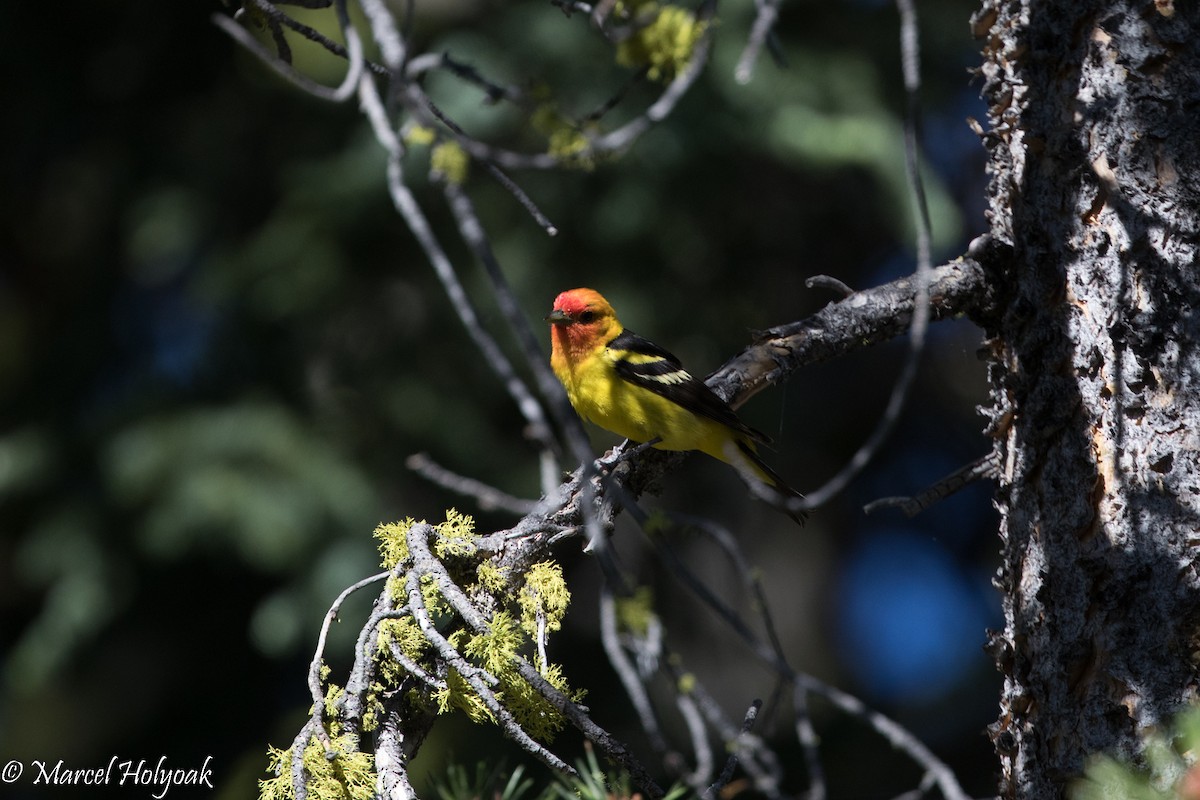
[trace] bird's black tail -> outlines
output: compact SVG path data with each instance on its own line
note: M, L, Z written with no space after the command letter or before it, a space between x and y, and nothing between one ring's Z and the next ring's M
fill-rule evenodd
M774 491L762 491L762 497L792 518L798 525L804 525L808 514L796 505L796 501L803 500L803 495L792 488L768 465L760 457L749 442L738 440L737 445L740 452L748 461L747 465L759 480Z

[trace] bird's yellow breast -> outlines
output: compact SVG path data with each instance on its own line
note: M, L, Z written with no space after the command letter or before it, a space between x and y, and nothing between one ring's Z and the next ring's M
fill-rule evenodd
M565 363L553 365L566 390L570 401L581 417L598 426L636 442L645 442L660 438L654 447L665 450L700 450L721 460L729 460L722 445L729 438L727 429L715 421L696 415L664 397L633 385L621 378L616 371L614 354L606 348L577 363L572 371Z

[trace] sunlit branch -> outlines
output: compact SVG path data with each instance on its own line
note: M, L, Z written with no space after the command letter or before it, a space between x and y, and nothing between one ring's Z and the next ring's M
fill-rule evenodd
M704 720L691 693L677 690L675 694L676 706L684 722L695 758L695 765L690 774L684 776L686 782L694 788L698 787L709 779L713 773L714 757Z
M386 714L377 735L375 751L375 766L377 774L377 792L382 800L415 800L417 796L409 780L405 762L402 723L397 713L393 711Z
M313 717L319 728L318 735L326 746L327 752L332 746L323 725L324 703L324 692L322 685L321 669L324 663L324 651L327 637L331 626L336 619L344 602L354 593L374 583L384 580L388 577L388 573L384 572L363 579L351 585L341 592L325 615L319 635L315 653L309 667L308 686L313 703Z
M433 530L428 524L418 523L409 528L406 538L413 564L406 580L409 602L417 618L424 634L441 640L434 642L442 656L457 669L464 668L470 670L473 678L487 673L465 661L433 626L424 608L420 592L420 577L427 576L433 579L440 593L459 616L477 633L486 633L489 629L489 621L455 582L429 548L428 540ZM580 706L547 681L538 669L520 656L513 656L512 663L519 675L595 745L605 755L626 770L652 799L661 797L663 793L646 770L622 743L594 722ZM498 720L512 720L511 725L505 724L504 730L528 751L553 768L567 774L574 774L574 770L528 735L502 706L495 709L489 701L488 706ZM473 690L483 688L490 693L490 688L471 681ZM498 703L492 694L492 701Z
M334 92L333 99L339 102L347 100L354 95L358 88L359 79L363 74L365 66L362 43L358 33L350 21L346 5L346 0L336 0L335 7L339 24L346 42L347 56L349 66L346 76Z
M324 663L324 650L330 627L337 617L341 607L349 596L368 585L387 578L387 573L381 573L359 581L342 591L334 601L324 618L313 658L309 664L308 685L313 704L312 714L293 741L291 760L291 774L293 787L297 798L305 798L307 794L307 783L302 759L310 739L314 736L321 742L327 753L332 753L334 748L324 724L325 703L321 680L321 669Z
M385 64L393 77L402 73L403 65L409 53L404 39L396 25L394 17L384 0L357 0L369 23L374 40L379 47Z
M809 777L809 797L813 800L824 800L827 792L825 775L819 752L820 741L813 724L808 702L808 693L799 691L793 691L793 725L797 741L801 747Z
M936 757L919 739L889 717L868 707L859 699L810 675L798 673L794 676L797 691L808 691L825 698L843 711L864 720L897 750L911 757L931 775L947 800L968 800L968 795L963 791L949 766Z

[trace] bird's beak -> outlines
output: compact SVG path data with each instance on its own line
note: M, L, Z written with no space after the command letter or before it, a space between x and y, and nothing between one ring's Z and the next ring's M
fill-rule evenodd
M559 309L555 309L543 319L549 323L559 325L572 323L572 320L568 314Z

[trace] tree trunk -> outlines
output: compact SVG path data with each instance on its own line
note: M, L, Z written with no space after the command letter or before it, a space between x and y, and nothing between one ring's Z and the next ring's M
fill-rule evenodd
M993 240L1012 248L997 274L1002 313L995 321L991 411L1002 468L997 498L1002 517L1003 564L997 582L1004 595L1005 629L992 644L1005 679L1000 716L991 731L1001 759L1003 796L1031 798L1061 797L1094 752L1138 758L1147 729L1166 725L1196 695L1200 669L1200 581L1195 560L1200 539L1200 289L1197 250L1200 239L1200 15L1194 3L1075 0L987 0L972 22L984 42L984 94L989 106L990 223Z

